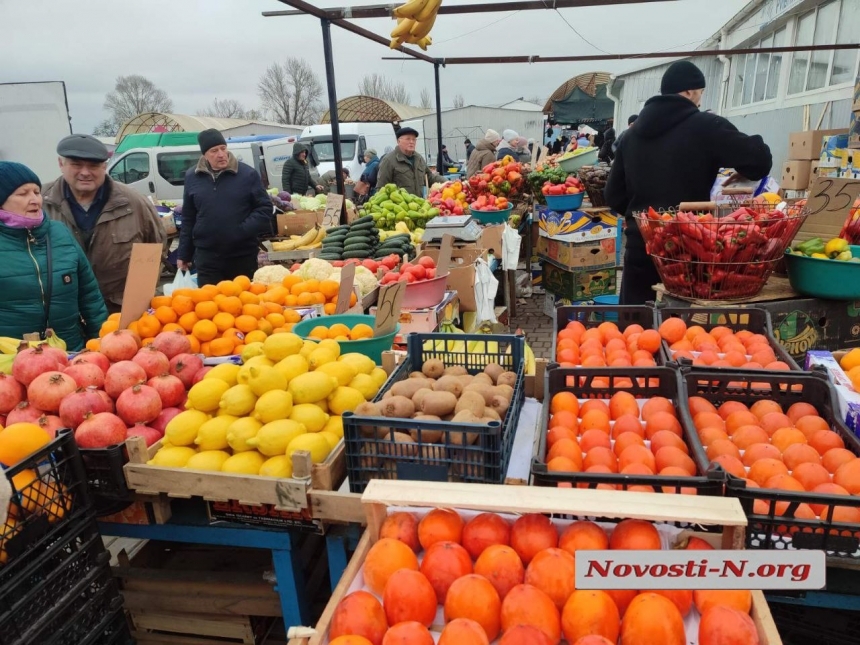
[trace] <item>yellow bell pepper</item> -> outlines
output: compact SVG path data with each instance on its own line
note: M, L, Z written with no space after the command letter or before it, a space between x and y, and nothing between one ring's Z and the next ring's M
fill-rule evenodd
M826 243L824 252L828 257L833 258L847 250L849 250L849 242L840 238L833 238Z

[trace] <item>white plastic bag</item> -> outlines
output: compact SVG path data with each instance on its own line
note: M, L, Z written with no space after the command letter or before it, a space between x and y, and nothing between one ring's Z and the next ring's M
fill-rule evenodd
M176 290L182 288L187 288L194 289L198 288L196 275L192 276L190 271L180 271L177 272L173 282L164 285L163 289L164 295L169 296Z
M522 239L517 230L506 223L502 237L502 268L505 270L516 270L519 261L520 249Z
M476 267L475 286L476 314L476 319L479 324L483 322L489 322L494 323L498 322L495 316L494 305L499 282L493 275L486 261L479 257L475 263Z

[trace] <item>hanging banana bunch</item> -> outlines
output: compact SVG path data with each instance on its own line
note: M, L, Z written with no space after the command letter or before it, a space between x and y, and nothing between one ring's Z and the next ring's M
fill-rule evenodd
M422 50L426 50L432 43L432 39L429 34L433 27L442 0L410 0L406 3L394 9L393 15L398 19L398 23L392 31L390 47L395 50L405 43L418 45Z

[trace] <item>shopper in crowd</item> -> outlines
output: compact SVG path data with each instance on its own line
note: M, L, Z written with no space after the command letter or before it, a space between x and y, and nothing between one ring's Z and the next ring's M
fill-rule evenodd
M614 158L613 147L616 137L614 126L614 119L610 118L607 122L607 126L603 134L603 141L598 154L598 159L606 163L610 163Z
M464 140L464 144L466 149L466 157L467 163L472 153L476 148L468 138Z
M321 175L320 181L316 188L318 193L332 193L337 191L336 171L333 169ZM342 168L342 174L345 182L350 178L350 171L346 168Z
M467 166L467 179L481 172L483 168L492 163L496 160L496 153L497 147L501 139L499 133L489 128L485 133L484 137L478 142L473 153L469 159Z
M228 149L221 131L210 129L199 133L198 138L202 156L198 164L186 172L183 200L183 214L177 265L180 270L187 270L192 261L196 267L199 286L231 280L241 275L252 277L257 268L258 236L271 231L273 210L269 196L263 188L259 175L251 166L239 162Z
M671 65L662 78L661 95L648 99L633 128L627 131L608 178L605 194L608 205L616 211L625 214L627 241L620 300L621 304L641 304L656 298L652 287L660 281L633 216L635 212L650 208L677 208L680 202L708 202L714 181L721 168L734 168L739 175L730 177L727 184L737 180L740 175L752 180L760 180L768 174L772 165L771 151L760 136L748 136L740 132L725 118L699 111L706 78L695 65L688 61L678 61Z
M60 222L49 219L43 211L43 199L40 180L32 170L23 164L0 160L0 250L3 260L0 270L0 283L3 287L3 297L0 301L0 336L22 338L24 334L45 332L49 328L66 342L68 351L82 350L87 339L96 338L108 314L98 283L86 256L69 229Z
M505 129L502 134L502 141L497 145L496 158L498 161L506 156L510 156L517 160L516 141L519 135L514 131L510 129Z
M591 146L591 141L587 135L585 131L581 126L576 140L577 144L577 148L586 148Z
M617 137L612 146L613 154L617 154L617 149L625 135L628 131L633 125L638 117L638 114L634 114L628 117L628 125L627 130L622 131L622 133Z
M376 150L371 148L366 150L364 155L365 167L359 181L368 185L368 194L371 195L375 192L378 174L378 170L380 162Z
M522 163L531 163L531 153L527 139L523 137L518 137L515 144L517 153L515 159Z
M90 135L74 134L62 139L57 147L61 177L43 187L44 211L48 217L66 225L86 254L110 313L120 312L133 243L163 243L166 237L164 229L152 203L131 188L110 178L107 174L106 163L110 155L104 144Z
M296 142L293 147L292 155L284 164L282 171L282 189L292 195L301 196L314 193L313 188L320 183L318 178L315 182L311 176L310 150L306 143Z
M377 184L384 185L392 183L412 194L418 196L423 196L425 187L437 182L445 182L444 178L433 172L427 165L422 155L415 154L418 132L411 127L402 127L396 131L397 147L383 158L380 163Z
M440 175L444 175L448 173L448 168L456 165L451 159L449 155L448 156L447 146L443 144L441 152L437 158L436 170Z

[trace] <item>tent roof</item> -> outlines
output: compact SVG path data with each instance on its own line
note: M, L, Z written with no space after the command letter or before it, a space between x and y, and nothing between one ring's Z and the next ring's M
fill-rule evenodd
M196 116L151 112L140 114L125 122L115 138L118 144L127 134L145 133L152 132L154 128L163 128L163 132L195 132L213 128L222 131L255 123L273 126L283 126L284 124L258 120Z
M400 104L395 102L364 95L358 95L338 100L338 116L341 122L398 122L424 116L433 112L433 110ZM320 123L330 123L329 111L326 111L321 118Z
M562 101L570 95L577 88L589 96L596 97L599 85L607 85L611 79L611 75L606 72L593 72L579 75L570 79L557 88L547 101L543 109L544 114L549 114L553 112L553 103Z

